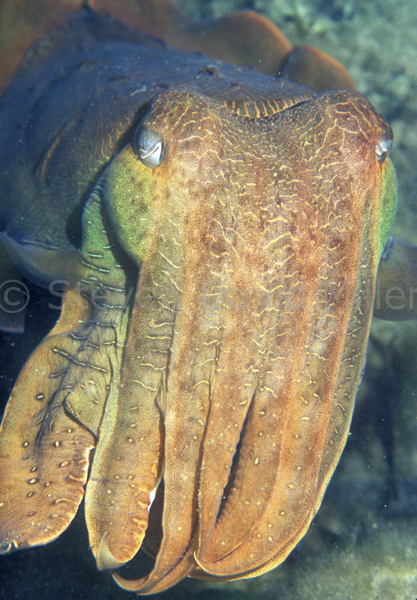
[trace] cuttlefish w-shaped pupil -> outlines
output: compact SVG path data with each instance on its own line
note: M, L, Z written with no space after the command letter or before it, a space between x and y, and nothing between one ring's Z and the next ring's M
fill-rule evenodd
M384 162L387 157L390 153L392 149L393 143L393 133L390 127L380 136L377 142L376 148L376 152L377 160L380 163Z
M143 126L139 126L136 131L134 139L134 149L140 160L144 165L152 169L159 167L163 160L165 152L163 136L159 133Z

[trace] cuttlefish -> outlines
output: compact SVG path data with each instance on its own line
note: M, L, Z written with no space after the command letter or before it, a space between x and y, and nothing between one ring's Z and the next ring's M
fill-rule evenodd
M114 579L122 588L147 595L167 589L186 576L218 580L255 577L281 564L308 529L345 445L363 369L377 285L381 301L374 312L383 318L414 318L412 295L416 272L416 249L391 238L397 203L396 173L389 157L393 131L367 99L354 90L348 74L331 59L310 48L292 49L281 33L261 17L244 12L205 25L186 20L171 2L123 2L115 8L103 0L84 4L77 2L47 3L35 26L24 2L25 47L20 34L3 51L1 113L1 244L4 294L2 328L8 331L23 330L23 310L11 294L22 276L63 296L60 318L23 367L9 400L0 432L0 548L3 553L49 543L69 526L83 497L90 544L99 569L112 569ZM116 572L143 547L156 558L152 571L141 579L129 581ZM14 22L16 3L5 2L2 23ZM261 66L265 73L215 60Z

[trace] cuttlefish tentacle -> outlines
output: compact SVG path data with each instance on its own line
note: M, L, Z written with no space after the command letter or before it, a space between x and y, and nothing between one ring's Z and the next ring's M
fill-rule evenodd
M101 420L109 391L116 381L120 365L127 318L126 283L129 278L113 253L111 236L102 218L99 197L92 197L85 207L83 245L78 257L79 282L65 292L60 318L56 326L30 357L19 377L6 410L0 437L0 455L1 477L0 509L1 523L14 523L10 530L1 525L1 546L3 550L44 544L56 538L71 522L83 497L91 451L95 446ZM128 269L136 273L133 263L123 254L128 264Z
M271 495L266 500L257 522L251 519L250 504L246 508L244 499L249 497L251 474L247 463L242 465L245 472L241 485L236 475L237 494L231 495L218 521L209 545L202 559L196 554L196 560L200 568L192 576L232 579L258 576L279 565L304 535L321 502L324 491L337 463L347 437L354 404L348 400L361 379L364 360L358 363L356 359L358 349L365 351L372 313L363 311L363 304L354 301L360 298L368 305L371 301L368 285L374 286L377 262L373 256L372 281L358 277L354 297L342 299L352 303L352 311L348 319L343 319L341 306L326 306L326 319L336 316L338 325L338 336L324 346L316 336L322 325L323 314L314 316L309 343L308 376L291 403L291 415L286 427L279 464L270 467L275 479ZM370 257L366 249L373 236L369 235L360 249L363 256L348 257L352 264L360 258L359 269L368 270ZM323 370L335 374L323 383L320 377ZM242 523L238 516L247 526L243 532L236 531L236 523ZM267 480L263 472L258 474L258 482ZM342 344L339 336L341 322L343 326ZM324 353L332 359L324 364ZM314 447L314 455L308 452ZM320 346L320 356L316 351ZM294 440L298 441L294 449ZM250 520L246 523L246 514Z
M223 305L223 294L234 290L229 279L236 256L218 258L215 265L209 244L205 252L199 252L200 257L190 255L185 264L188 275L185 279L172 347L171 370L168 380L167 409L165 416L166 437L165 450L163 533L162 541L152 573L141 582L127 582L119 576L114 577L123 588L144 593L156 593L168 588L191 572L195 566L194 555L197 550L196 524L201 530L206 524L202 519L202 498L206 497L212 511L205 510L213 521L209 532L213 527L239 439L258 377L251 355L251 328L243 330L237 326L241 316L240 312ZM208 469L204 459L206 454L217 459ZM242 290L244 281L249 284L251 273L249 269L242 277ZM220 276L216 271L216 266L221 268L220 261L224 270ZM236 402L234 393L237 388L241 394ZM207 266L210 260L211 268L208 279ZM187 239L192 241L192 232L188 231ZM234 423L230 424L230 412ZM216 441L219 432L221 442ZM186 498L189 493L192 503ZM195 223L195 217L189 220Z

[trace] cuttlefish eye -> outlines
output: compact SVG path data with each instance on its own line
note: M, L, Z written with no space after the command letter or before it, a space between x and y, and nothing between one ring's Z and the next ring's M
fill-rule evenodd
M376 155L378 163L382 163L390 153L393 145L393 133L390 126L380 137L377 143L376 148Z
M157 168L163 161L165 150L163 137L161 134L154 131L143 126L139 126L135 132L134 141L134 149L141 162L146 166L150 168Z

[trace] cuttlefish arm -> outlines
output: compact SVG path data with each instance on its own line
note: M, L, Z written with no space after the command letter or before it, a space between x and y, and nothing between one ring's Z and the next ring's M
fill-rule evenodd
M307 287L300 313L293 311L288 317L289 331L297 331L297 336L285 349L291 348L291 374L286 375L283 386L272 375L270 386L275 392L274 397L264 404L258 390L255 394L244 435L232 489L206 546L201 544L195 558L199 568L192 575L232 579L256 576L268 571L282 562L305 533L321 502L324 492L342 451L348 434L355 396L364 364L371 317L378 264L394 220L397 194L395 172L386 150L382 158L379 154L380 143L391 137L389 128L383 125L369 106L352 99L351 103L336 101L332 131L323 147L323 165L330 164L328 175L335 169L336 179L356 168L360 175L341 190L337 184L330 194L335 199L342 198L362 224L356 241L348 219L343 218L343 228L348 235L345 246L339 230L325 224L326 240L315 248L320 252L332 249L326 257L304 257L308 262L319 261L312 273L320 274L305 280ZM319 122L320 104L326 115L326 99L330 96L316 99L306 111L310 119L304 126L311 136L316 129L312 122ZM338 137L338 127L354 137L342 135L340 149L343 161L331 163L327 154ZM349 294L337 292L323 302L330 281L336 288L350 280ZM259 481L265 482L261 495L265 501L259 500ZM302 314L305 319L300 330L296 330ZM316 300L322 306L317 313L314 307ZM313 198L318 189L311 181ZM361 148L360 157L356 155L357 142ZM355 130L364 138L355 140ZM258 467L261 463L265 465L261 474ZM303 118L297 120L302 131Z
M141 543L148 523L148 513L160 476L164 477L162 539L152 572L140 580L130 582L113 573L122 588L146 594L162 591L187 575L232 579L259 574L281 562L305 532L317 508L346 440L356 391L364 363L378 263L392 227L396 202L396 178L390 158L376 156L377 144L390 130L361 95L347 92L324 94L265 119L241 118L221 104L195 92L174 90L158 95L135 137L135 150L129 146L113 159L102 180L103 199L121 245L141 270L120 378L120 393L112 427L114 433L104 441L87 490L86 511L91 544L100 568L121 566L134 555ZM113 519L129 506L133 518ZM366 284L373 281L370 297Z
M148 524L148 512L163 470L164 492L163 541L153 573L136 587L148 587L174 569L187 550L197 526L197 485L203 435L208 408L207 393L215 348L221 333L215 324L203 319L204 305L201 300L201 279L195 280L192 276L201 264L198 240L204 227L204 214L198 201L178 202L177 197L165 197L172 184L178 192L172 170L154 171L143 165L130 146L113 160L104 177L103 192L119 240L141 269L125 351L121 380L121 391L111 435L105 441L100 439L86 496L86 517L91 546L96 555L99 568L114 567L132 558L140 547ZM175 580L183 578L195 565L192 560ZM192 204L189 225L184 228L184 216ZM157 159L158 145L145 160ZM106 479L95 477L95 473L106 474ZM191 253L185 253L186 244L191 247ZM201 324L206 332L201 340Z
M5 553L17 549L45 544L59 536L71 522L84 495L84 486L87 479L90 452L95 447L94 435L78 423L68 418L62 402L50 402L59 389L60 374L66 366L65 360L54 352L57 341L72 331L77 330L82 322L88 318L88 304L72 292L68 292L64 297L61 317L56 326L33 354L23 369L9 400L2 425L0 439L0 552Z
M94 192L86 205L83 216L84 234L82 247L78 257L78 282L64 292L61 315L55 327L33 353L21 372L10 397L0 431L0 551L4 553L16 549L44 544L58 537L71 522L84 495L84 486L87 480L91 451L96 445L106 404L118 393L118 379L129 311L128 290L133 284L136 269L123 252L124 264L120 261L117 244L104 219L99 197Z
M333 88L354 88L353 81L342 65L327 55L311 47L301 46L292 49L291 45L279 29L264 17L251 11L238 12L210 21L198 22L185 15L172 0L124 0L121 4L108 0L39 0L35 3L24 0L5 0L0 7L0 92L7 86L31 45L81 10L91 9L110 15L130 28L162 39L175 48L189 52L202 52L209 58L222 60L227 63L252 66L258 70L273 76L280 75L318 91Z
M140 264L140 280L127 342L122 374L122 390L116 443L107 454L108 462L102 472L122 474L132 472L136 456L146 456L146 441L153 430L163 429L164 508L162 521L163 537L153 572L142 581L132 583L132 589L145 593L169 587L189 573L195 565L191 549L198 522L198 484L204 435L210 407L209 391L216 377L216 358L222 344L232 337L250 338L250 331L234 333L233 323L220 324L218 299L222 282L213 261L222 269L222 255L232 252L216 222L216 213L225 211L229 221L233 220L229 204L222 206L220 173L213 172L214 186L219 192L219 204L214 203L207 189L207 205L203 199L205 192L200 189L199 166L205 159L204 172L209 178L210 152L205 158L198 143L196 155L193 141L188 149L188 136L193 140L192 115L199 113L198 98L185 92L173 94L170 103L160 99L159 109L170 114L169 127L175 124L180 146L172 149L168 142L161 167L153 171L141 163L130 146L113 160L105 176L104 195L120 242L135 261ZM108 488L121 504L129 492L112 477L99 498L86 498L87 521L91 538L90 503L100 507L100 529L106 537L105 545L92 539L92 547L98 547L98 564L113 566L112 562L130 558L138 549L140 541L127 552L124 537L124 524L113 519L111 509L105 501ZM217 135L221 136L222 122L210 118L210 102L203 100L202 108L206 114L209 136L214 138L213 151L219 152ZM231 365L239 388L243 388L250 372L249 355L244 360L236 354L236 365ZM143 492L148 490L145 479L156 474L143 460L136 469L135 480L142 483ZM232 445L236 445L247 409L243 402L237 412ZM158 156L158 138L153 149L140 155L148 163L150 156ZM156 423L140 416L157 409ZM123 410L130 411L130 421L125 421ZM130 461L125 468L118 455ZM221 380L229 380L229 373L222 372ZM182 197L182 190L188 188L190 193ZM207 237L212 240L206 248L204 241ZM212 124L216 128L217 134L210 133ZM128 437L122 431L131 426ZM127 507L137 506L128 499ZM247 339L242 339L242 347L247 346ZM248 388L246 395L249 400L251 392ZM234 383L229 381L228 390Z

